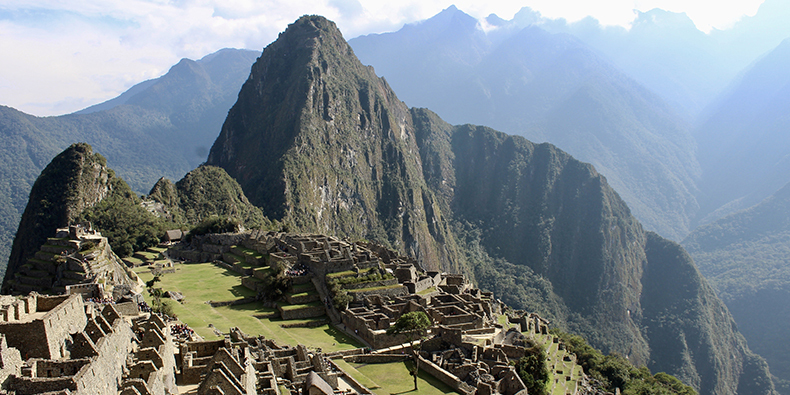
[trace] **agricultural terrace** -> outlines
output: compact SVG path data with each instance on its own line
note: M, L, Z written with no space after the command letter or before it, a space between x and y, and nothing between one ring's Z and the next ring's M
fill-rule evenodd
M217 266L211 263L189 263L175 265L175 273L163 274L156 286L166 291L174 291L183 294L185 298L183 303L167 300L179 320L187 324L199 335L208 340L218 339L232 327L238 327L244 332L251 335L261 335L282 344L295 345L302 344L328 352L361 347L361 345L340 331L326 324L312 328L281 328L281 324L291 324L310 321L315 319L293 320L284 320L272 317L277 313L277 309L264 307L261 302L250 303L231 306L213 307L205 302L212 301L226 301L255 296L254 292L241 285L241 276L236 273ZM143 282L150 281L153 277L148 267L139 267L134 270ZM145 299L151 305L151 298L146 293Z

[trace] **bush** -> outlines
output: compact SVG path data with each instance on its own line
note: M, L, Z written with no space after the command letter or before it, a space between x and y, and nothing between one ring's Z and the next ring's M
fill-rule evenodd
M82 242L80 246L80 252L87 251L88 251L96 247L96 245L94 242L90 241L84 241L86 242Z
M189 242L193 236L215 233L222 233L237 232L241 230L241 221L237 218L213 216L201 222L193 228L190 231L186 238Z
M529 394L544 395L548 395L549 370L546 361L546 354L544 349L538 345L534 345L526 350L527 354L517 361L510 362L515 366L520 377L526 386Z

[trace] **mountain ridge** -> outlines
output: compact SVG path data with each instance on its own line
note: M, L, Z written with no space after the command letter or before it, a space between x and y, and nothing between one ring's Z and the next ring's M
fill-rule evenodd
M259 53L250 51L223 50L197 61L185 60L163 77L143 82L102 107L78 113L55 117L35 117L5 106L0 106L0 135L5 143L0 148L0 157L5 165L0 167L0 179L7 181L0 184L0 273L4 272L13 239L34 182L51 159L75 141L86 141L109 158L109 162L139 195L147 192L158 178L163 176L177 180L204 161L210 146L237 94L238 89L249 74L249 68ZM167 84L173 91L163 92L162 85ZM181 69L198 71L178 75ZM178 104L160 105L164 100ZM186 113L194 114L201 112L190 120Z
M580 162L550 144L537 144L484 127L471 125L451 126L429 110L408 108L371 68L362 66L334 24L319 16L304 16L290 26L257 60L209 155L208 164L222 167L238 181L252 202L260 203L266 215L306 232L321 231L353 238L361 236L385 243L400 252L414 256L427 268L463 270L478 277L481 285L499 290L503 299L525 294L529 300L515 300L515 308L545 301L549 315L581 333L606 350L620 352L647 366L669 370L705 393L771 393L773 389L763 360L751 353L724 306L707 285L681 247L643 229L626 204L591 165ZM671 279L691 291L688 298L661 300L661 279ZM505 267L525 283L502 278ZM712 345L727 344L735 359ZM668 323L653 331L647 323ZM755 380L761 385L743 389Z
M535 141L547 141L596 166L627 201L638 218L650 228L667 237L680 239L689 231L690 219L697 212L696 183L700 173L694 154L694 140L685 121L657 95L625 75L581 41L569 33L552 33L535 24L505 32L507 26L488 34L472 23L473 19L458 9L448 8L438 15L419 24L407 25L398 32L358 37L349 41L363 63L373 65L410 105L428 107L450 122L482 124ZM465 24L441 23L452 18L471 20ZM438 47L425 50L426 44L436 42ZM420 58L424 56L431 60L423 67ZM456 37L442 41L439 37Z

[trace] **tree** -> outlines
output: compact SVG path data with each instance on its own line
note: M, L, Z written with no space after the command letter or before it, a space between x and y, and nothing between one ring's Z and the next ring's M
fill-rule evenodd
M526 355L518 360L510 363L515 365L517 371L520 377L526 386L529 394L542 395L548 394L549 369L546 360L546 354L544 350L541 346L536 344L532 347L528 348Z
M419 369L419 352L421 351L425 330L431 326L431 319L422 311L416 311L403 314L397 319L394 325L387 329L387 334L390 335L406 334L409 342L412 346L412 351L414 363L414 369L411 373L414 379L414 390L417 391L417 377ZM415 350L412 344L416 337L419 337L420 341L418 349Z

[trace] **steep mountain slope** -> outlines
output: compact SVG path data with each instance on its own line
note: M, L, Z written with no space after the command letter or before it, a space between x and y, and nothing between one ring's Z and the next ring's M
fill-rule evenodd
M71 146L53 159L36 180L17 232L18 237L15 237L4 282L4 290L9 280L13 279L13 273L39 250L48 237L53 237L57 228L67 226L75 221L83 210L96 204L110 195L114 173L106 167L106 160L100 154L94 154L89 144L80 143Z
M483 124L536 141L547 141L594 165L621 194L639 219L649 228L669 237L679 239L688 233L689 218L695 214L698 207L694 197L699 169L694 156L694 143L685 124L670 107L657 96L623 74L578 40L567 34L551 34L535 26L507 32L505 27L486 35L471 17L452 7L420 24L406 26L398 32L360 37L349 41L364 64L372 64L411 105L427 106L452 123L470 123ZM429 54L430 61L425 69L419 67L421 54Z
M176 180L205 160L208 150L237 95L239 87L249 74L249 68L257 56L255 51L223 50L197 61L185 59L171 69L165 76L139 84L117 98L74 114L57 117L35 117L0 105L0 136L4 142L0 149L0 156L3 160L0 169L0 230L0 268L4 269L14 232L27 202L28 194L38 174L56 154L76 141L86 141L110 158L110 163L138 194L147 190L162 175Z
M695 131L699 149L698 155L703 171L701 190L699 222L706 223L729 213L750 207L771 195L790 180L790 136L787 132L790 128L790 75L786 72L790 64L790 38L757 62L743 74L741 79L710 111L710 115Z
M449 125L427 109L408 109L385 83L357 60L333 23L320 17L306 15L290 26L257 60L209 155L208 164L223 167L266 214L302 231L317 231L377 240L417 257L426 267L465 271L500 298L518 308L526 307L551 317L555 323L582 333L599 347L627 355L632 361L673 373L706 394L771 393L772 387L764 361L750 352L726 310L679 246L643 230L624 202L591 165L580 162L550 144L537 144L484 127ZM670 296L663 294L664 280L684 291Z
M175 223L197 224L213 216L236 218L248 228L254 228L269 224L268 219L264 218L261 210L250 203L238 183L225 172L222 168L204 165L188 173L174 185L169 179L162 178L155 184L148 196L149 199L161 204L161 211L164 217L171 218Z
M699 266L701 272L708 278L718 294L727 305L752 349L767 360L773 373L778 379L777 386L781 393L790 393L790 347L782 340L787 334L790 311L790 183L754 207L725 217L695 230L683 243Z
M207 164L222 167L239 182L252 203L262 208L266 216L292 224L300 229L382 240L399 250L447 268L454 257L444 243L447 231L439 213L432 208L435 199L424 183L413 128L409 119L409 111L382 79L377 78L371 68L363 66L333 24L321 18L303 18L267 48L253 67L250 78L244 85L208 157Z

